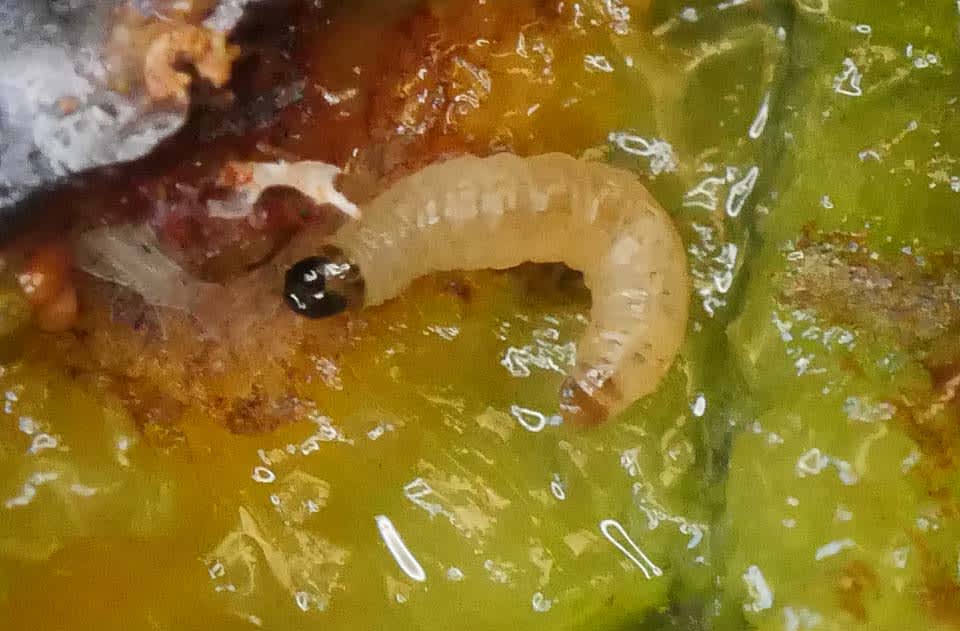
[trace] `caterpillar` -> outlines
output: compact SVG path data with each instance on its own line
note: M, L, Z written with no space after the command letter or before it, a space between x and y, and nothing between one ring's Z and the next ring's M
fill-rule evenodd
M437 271L511 268L525 262L562 263L581 272L592 297L589 323L577 345L577 361L561 387L560 408L564 418L596 424L623 411L631 403L655 391L679 352L686 330L690 289L683 241L669 216L633 173L604 164L579 160L565 154L553 153L524 158L503 153L487 157L464 156L436 163L401 179L360 209L358 220L345 222L333 235L304 229L279 253L255 273L257 284L268 283L293 311L309 318L325 317L352 308L371 308L399 295L414 279ZM190 310L194 305L182 299L184 279L179 280L177 300L156 301ZM137 283L116 279L112 280L137 288Z

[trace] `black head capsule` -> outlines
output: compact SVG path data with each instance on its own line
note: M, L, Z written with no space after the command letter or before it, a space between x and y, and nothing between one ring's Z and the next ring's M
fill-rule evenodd
M354 266L347 262L339 262L325 256L310 256L299 261L286 270L284 286L284 301L295 313L313 319L329 317L343 312L354 302L362 287L362 282Z
M327 257L315 256L300 260L288 269L285 275L284 296L286 302L293 311L308 318L323 318L338 314L347 308L346 298L338 294L327 286L327 266L334 264Z

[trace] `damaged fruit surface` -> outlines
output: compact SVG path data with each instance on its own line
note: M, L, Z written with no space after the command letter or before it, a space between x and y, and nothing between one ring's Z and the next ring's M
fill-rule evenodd
M128 287L76 273L77 323L65 333L41 333L36 310L17 279L56 238L26 234L5 250L0 303L0 618L25 628L192 628L431 628L630 629L789 630L957 629L960 624L960 446L956 255L959 231L951 213L957 194L956 8L946 2L912 9L861 2L540 2L448 0L291 8L293 26L245 61L243 77L264 96L220 120L209 116L147 160L49 202L70 207L76 220L61 241L106 224L147 224L159 250L192 276L218 286L261 269L301 229L335 234L345 217L291 190L268 190L244 213L212 213L245 181L235 164L319 161L343 170L336 187L358 206L425 165L465 153L558 151L632 170L668 212L684 238L693 288L688 329L680 358L655 393L629 407L617 422L580 432L560 422L555 395L574 357L591 299L578 276L557 265L428 275L380 307L318 321L300 318L260 284L232 293L220 313L235 337L215 344L186 313L149 304Z

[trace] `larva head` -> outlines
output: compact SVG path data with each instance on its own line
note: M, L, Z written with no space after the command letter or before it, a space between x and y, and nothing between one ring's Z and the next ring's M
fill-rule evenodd
M343 252L336 248L328 246L319 254L301 259L287 269L284 278L284 301L295 313L311 319L326 318L350 309L359 309L363 304L364 284L358 267L344 256Z

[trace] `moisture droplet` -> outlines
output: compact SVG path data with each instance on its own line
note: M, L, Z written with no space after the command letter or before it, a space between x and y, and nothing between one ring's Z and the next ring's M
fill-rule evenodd
M384 515L376 515L375 519L380 535L394 559L403 572L412 579L419 582L424 582L427 577L423 568L407 547L390 519Z
M768 91L763 98L756 116L749 129L748 134L750 138L755 140L760 138L763 133L769 117L770 94Z
M698 394L695 400L691 405L691 409L695 417L702 417L706 411L707 403L705 396L702 394Z
M549 611L552 606L553 601L544 597L544 595L540 592L535 592L532 598L531 603L533 610L541 613Z
M295 601L299 609L305 612L309 610L309 594L303 591L300 591L295 594Z
M602 534L622 553L639 568L647 579L651 579L655 576L661 576L663 572L659 567L652 562L632 539L618 521L611 519L605 519L598 524Z
M756 183L759 173L759 168L756 166L752 166L743 178L736 182L731 187L726 202L725 209L728 216L732 217L736 217L740 214Z
M547 424L548 420L545 415L537 411L515 405L511 405L510 411L512 416L528 431L536 433L542 431Z
M259 465L254 468L252 478L255 481L259 483L269 484L275 481L276 477L273 471L261 465Z
M854 62L850 57L843 60L843 67L840 73L834 77L834 91L843 95L858 97L862 94L861 84L862 74Z

